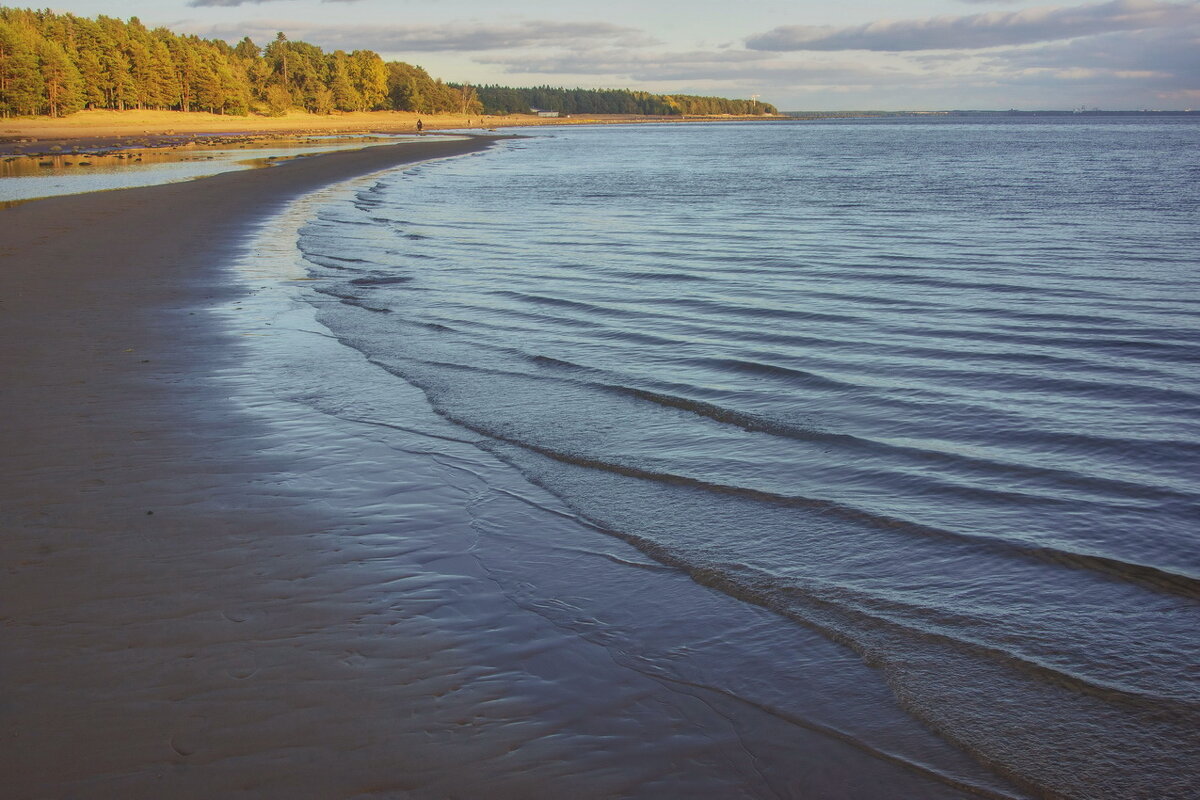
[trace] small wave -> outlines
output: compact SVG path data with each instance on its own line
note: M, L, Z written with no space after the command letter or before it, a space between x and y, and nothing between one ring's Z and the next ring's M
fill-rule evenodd
M532 355L526 357L533 363L571 370L583 370L588 369L576 363L544 355Z
M809 580L800 583L793 577L783 579L745 565L705 565L710 580L714 580L714 573L722 573L724 582L737 584L743 596L752 596L764 604L787 613L787 604L777 602L782 597L798 597L833 607L858 619L856 627L881 625L900 630L909 638L938 640L954 648L993 660L1032 675L1041 680L1112 702L1135 706L1148 710L1165 706L1182 707L1193 713L1200 711L1200 703L1190 694L1139 687L1088 675L1050 663L1037 654L983 640L964 632L971 626L960 619L944 628L927 624L944 612L940 609L885 598L845 586Z
M628 477L691 488L779 506L796 507L834 515L845 520L889 531L950 541L964 545L981 547L1003 555L1014 555L1073 568L1089 570L1136 583L1162 592L1200 600L1200 578L1166 569L1105 556L1022 542L979 534L959 532L885 515L826 499L776 493L747 487L722 484L673 473L658 472L583 455L568 453L546 446L513 438L497 431L485 429L447 413L451 420L505 443L523 448L565 464L604 471Z
M1166 488L1142 483L1097 477L1065 469L1044 467L914 447L843 433L834 433L737 410L704 401L616 384L598 384L599 388L639 398L666 407L679 409L751 432L761 432L803 441L832 443L871 454L877 461L880 456L899 456L925 462L936 461L947 467L965 468L986 476L1001 474L1051 482L1060 487L1088 491L1107 496L1124 495L1134 497L1140 502L1191 502L1194 496ZM941 491L967 496L977 496L993 501L1014 501L1028 504L1035 498L1003 491L945 484ZM1068 499L1053 497L1044 500L1055 505L1070 504ZM1053 434L1045 432L1039 434L1045 442L1053 438Z
M762 362L730 358L698 358L687 361L691 365L750 375L769 377L803 385L807 387L831 390L861 390L862 387L802 370Z
M958 281L942 278L907 276L891 278L889 282L954 290L981 291L1005 294L1026 294L1041 297L1080 298L1092 298L1096 296L1096 292L1051 287L1047 286L1032 287L1026 283L987 283L979 281Z
M384 314L390 314L394 312L390 309L367 304L365 300L357 296L344 294L338 292L325 286L325 288L316 288L316 292L338 299L342 304L363 309L370 312Z
M341 264L366 264L373 263L368 260L359 258L340 256L336 256L323 253L305 252L304 255L305 259L322 266L330 266L326 262L337 262Z
M620 277L632 280L655 280L685 282L703 282L713 280L708 276L683 273L661 272L652 272L648 271L636 272L627 272L624 271L620 272Z
M761 319L845 323L861 321L861 317L850 314L742 304L725 299L719 301L693 298L671 298L661 299L655 298L655 306L681 307L713 314L723 319L736 318L755 320Z
M564 298L533 294L510 290L500 290L492 293L497 296L516 299L533 304L581 311L591 314L632 318L642 318L649 316L643 312L618 308Z
M390 277L374 277L358 278L350 280L349 283L356 286L369 287L374 287L392 285L406 283L413 280L413 276L394 276Z

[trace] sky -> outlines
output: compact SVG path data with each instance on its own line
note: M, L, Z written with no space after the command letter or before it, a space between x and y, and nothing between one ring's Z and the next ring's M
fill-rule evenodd
M147 25L234 42L247 35L263 45L279 32L327 49L367 49L426 68L435 78L475 84L581 86L761 99L785 110L1073 109L1200 109L1200 0L1103 0L1099 2L998 0L614 0L172 0L63 0L51 8L84 16L138 17Z

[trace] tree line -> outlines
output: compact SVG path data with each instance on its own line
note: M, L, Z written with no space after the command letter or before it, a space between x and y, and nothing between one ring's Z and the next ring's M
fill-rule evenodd
M773 105L759 101L688 95L662 95L622 89L569 89L546 86L530 88L517 88L489 85L477 88L477 94L487 114L528 113L534 109L553 111L565 114L583 113L600 114L665 115L712 115L729 114L742 116L778 113Z
M192 111L245 115L257 110L280 116L296 106L320 115L342 111L400 110L428 114L444 113L481 114L529 113L534 108L569 113L670 114L743 114L774 113L773 106L753 101L684 96L667 96L621 90L516 89L494 86L478 88L435 80L421 67L401 62L386 62L372 50L324 52L319 46L289 39L281 32L263 47L246 37L233 46L223 40L176 34L162 27L149 29L135 17L125 21L111 17L81 18L69 13L0 7L0 117L27 115L62 116L83 109L146 109Z
M164 28L149 29L135 17L126 21L104 16L91 19L48 11L0 7L0 116L39 115L61 116L83 109L150 109L192 111L244 115L256 109L279 115L296 106L318 114L339 111L404 110L430 114L442 112L479 113L482 108L470 87L452 86L430 77L422 68L400 62L385 63L377 53L367 50L325 52L310 43L289 40L282 32L262 48L247 37L233 46L222 40L176 34Z

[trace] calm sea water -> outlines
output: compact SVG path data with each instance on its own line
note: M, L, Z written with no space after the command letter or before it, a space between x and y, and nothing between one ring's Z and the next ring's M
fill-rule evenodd
M225 172L257 168L274 159L284 159L333 151L396 143L403 140L420 141L416 136L392 135L369 137L335 136L310 136L286 146L269 147L245 144L229 149L115 149L97 154L72 153L30 156L23 155L0 157L0 204L46 197L157 185L201 178Z
M1067 120L974 123L862 121L560 129L502 145L486 154L391 172L324 206L299 236L321 320L337 337L427 395L434 408L590 521L703 583L847 646L880 675L908 715L969 756L1034 795L1082 798L1184 798L1199 786L1200 473L1200 245L1200 125L1186 120ZM784 697L788 676L765 676Z

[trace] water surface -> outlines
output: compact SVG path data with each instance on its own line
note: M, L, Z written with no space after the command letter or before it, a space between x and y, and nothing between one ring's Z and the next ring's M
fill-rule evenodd
M0 157L0 203L16 202L44 197L155 185L202 178L224 172L262 167L279 160L341 150L420 140L417 136L391 135L366 137L312 136L293 142L271 146L255 141L228 147L179 147L116 149L85 153L62 153L32 156L22 155Z
M772 652L772 673L749 675L735 648L696 667L705 682L789 717L812 721L964 785L981 785L948 755L912 755L906 723L930 731L970 761L1032 794L1081 798L1188 798L1198 783L1200 699L1196 681L1200 544L1197 540L1200 364L1197 123L1133 120L866 121L558 129L473 157L397 170L325 204L299 234L321 323L386 371L379 379L415 383L443 416L599 528L734 598L771 609L787 624L816 632L860 660L852 670L804 652ZM787 672L825 673L847 693L876 679L911 719L872 724L870 707L819 708ZM694 619L714 641L738 639L727 618Z

